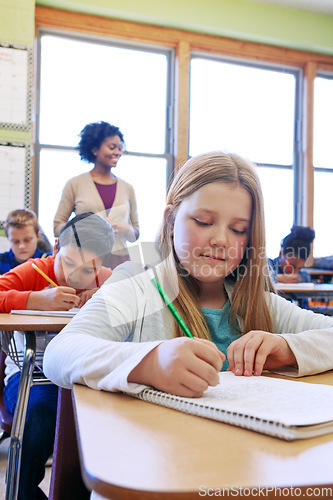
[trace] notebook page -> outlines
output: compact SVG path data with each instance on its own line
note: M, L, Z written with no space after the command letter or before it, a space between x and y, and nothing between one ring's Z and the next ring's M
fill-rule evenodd
M219 405L225 410L252 415L258 418L281 422L286 425L308 425L333 420L333 386L294 381L263 376L257 377L250 377L236 376L230 372L220 373L220 385L209 388L202 397L202 403Z
M167 395L158 391L153 391L156 395L160 393L173 402L167 406L180 409L181 401L185 402L187 407L197 407L210 408L214 413L218 407L224 411L242 415L246 415L263 420L281 423L288 426L299 426L315 424L329 421L333 421L333 386L301 382L262 376L258 377L253 376L249 377L236 376L231 372L222 372L220 376L220 382L218 386L208 388L201 398L184 398Z
M80 309L76 307L75 307L65 311L57 311L51 310L53 311L31 310L12 310L10 314L24 315L37 316L43 316L64 317L71 317L75 315Z

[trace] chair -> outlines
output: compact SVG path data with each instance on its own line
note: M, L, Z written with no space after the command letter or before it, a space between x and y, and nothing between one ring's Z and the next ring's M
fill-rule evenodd
M83 482L81 474L75 428L73 408L71 397L71 391L59 388L56 429L55 434L55 439L49 496L49 500L90 500L90 493L86 488ZM6 408L3 399L3 395L5 372L5 360L7 355L4 350L0 348L0 443L5 439L10 437L13 417Z
M315 306L310 308L313 312L323 314L329 316L333 316L333 307L329 306Z
M56 426L51 477L49 496L49 500L90 500L90 492L85 486L82 479L79 458L74 417L73 406L71 396L71 391L68 389L59 388Z
M3 349L1 349L0 358L0 429L3 431L0 434L0 443L6 438L10 437L13 418L6 408L4 403L3 396L4 385L5 371L5 364L6 354Z

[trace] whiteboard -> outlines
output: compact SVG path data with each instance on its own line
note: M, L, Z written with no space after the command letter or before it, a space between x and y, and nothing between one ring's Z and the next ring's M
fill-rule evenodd
M1 226L6 219L8 214L12 210L29 206L30 200L30 160L29 147L24 143L15 144L11 143L5 144L0 144L0 220Z
M31 50L22 47L8 46L3 42L0 45L0 128L22 130L29 130L31 119L32 81L32 57Z

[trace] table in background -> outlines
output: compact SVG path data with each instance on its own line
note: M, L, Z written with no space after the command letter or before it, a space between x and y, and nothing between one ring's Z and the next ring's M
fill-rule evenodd
M321 306L325 311L326 307L328 312L329 312L330 307L329 307L333 300L333 284L301 283L297 283L293 284L289 283L279 283L281 282L275 284L277 290L279 294L292 301L296 301L303 298L308 297L312 302L309 301L309 307L314 310L316 309L312 306ZM317 312L323 312L321 311L314 311Z
M250 496L248 488L269 487L266 498L278 498L274 488L300 488L305 498L307 487L331 487L332 494L327 499L333 495L333 433L311 439L289 442L201 417L191 415L139 400L123 394L98 391L77 384L72 391L83 477L88 488L114 500L190 500L204 496L213 496L214 489L229 488L229 496L243 496L238 493L243 487L246 498L256 498L263 495ZM324 374L296 379L303 381L333 385L333 371ZM211 495L203 494L205 488L210 488ZM286 499L286 493L279 496Z
M311 279L313 282L322 283L332 283L333 277L333 270L314 268L303 268L310 273Z
M45 336L46 332L58 332L69 322L71 318L61 317L38 316L9 314L0 314L0 324L2 347L6 352L10 349L9 353L21 371L16 408L14 413L8 458L6 494L6 500L16 500L18 489L18 483L20 467L22 441L30 389L32 383L50 383L44 376L41 366L42 358L35 371L37 377L33 379L33 372L35 367L36 353L36 337L41 336ZM24 351L22 355L15 351L10 341L15 331L21 331L24 336Z
M333 284L324 284L302 283L297 283L293 284L289 283L279 283L281 282L275 284L277 291L284 294L302 297L320 297L333 298Z

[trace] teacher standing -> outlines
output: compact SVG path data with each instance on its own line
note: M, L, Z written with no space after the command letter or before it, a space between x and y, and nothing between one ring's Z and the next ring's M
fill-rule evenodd
M77 215L83 212L92 211L106 219L112 226L115 232L115 243L109 259L104 265L112 268L129 259L126 241L133 242L139 238L139 226L135 193L131 184L116 176L113 171L124 151L124 138L119 128L106 122L88 123L79 134L81 138L77 148L82 160L94 165L91 171L72 178L67 182L63 190L60 202L54 218L54 234L57 238L73 211Z

